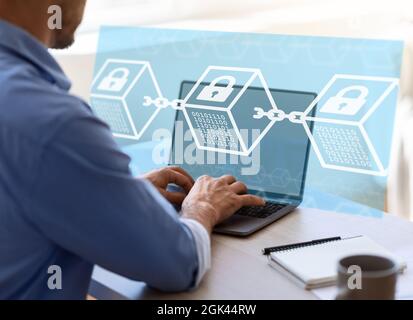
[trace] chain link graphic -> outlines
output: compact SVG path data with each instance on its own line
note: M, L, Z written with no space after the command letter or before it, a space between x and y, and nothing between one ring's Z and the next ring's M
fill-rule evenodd
M305 122L305 116L303 112L294 111L289 114L286 114L283 110L277 109L273 109L267 112L260 107L257 107L253 110L257 112L256 113L253 117L255 119L259 120L265 117L269 119L270 121L274 121L279 122L284 120L287 119L292 123L301 124Z
M173 100L171 101L166 98L160 97L154 99L148 96L145 96L144 99L143 106L147 107L154 106L160 109L173 108L171 109L178 110L183 110L184 108L184 100L178 99Z

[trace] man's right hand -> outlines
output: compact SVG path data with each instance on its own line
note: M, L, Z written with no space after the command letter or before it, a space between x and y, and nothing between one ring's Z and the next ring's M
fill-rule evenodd
M182 217L195 220L202 224L210 234L216 225L227 219L244 206L264 206L265 202L262 198L247 194L247 189L246 185L238 181L232 176L225 176L216 179L208 176L203 176L198 179L182 204Z

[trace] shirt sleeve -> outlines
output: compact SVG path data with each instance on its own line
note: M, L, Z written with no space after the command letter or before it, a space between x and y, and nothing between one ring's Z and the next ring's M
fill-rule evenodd
M32 222L46 237L62 248L91 262L114 272L138 281L143 281L152 287L165 291L183 291L194 287L199 281L200 275L204 273L208 251L201 243L205 242L206 236L195 223L181 220L175 209L158 192L149 182L132 177L129 168L130 159L118 149L107 126L93 116L86 115L72 120L63 126L44 150L42 159L38 166L30 197L30 206L28 210Z
M195 287L199 285L206 273L211 267L211 247L209 234L205 228L198 222L194 220L190 219L182 219L182 221L191 231L194 237L197 250L198 260L198 272L195 284Z

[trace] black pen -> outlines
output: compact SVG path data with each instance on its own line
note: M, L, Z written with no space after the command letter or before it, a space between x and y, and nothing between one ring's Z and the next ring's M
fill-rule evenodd
M310 241L306 242L292 244L273 247L265 248L261 251L263 255L268 255L273 252L283 251L287 250L300 248L303 247L315 245L322 244L327 242L338 241L342 239L341 237L330 237L332 238L327 238L315 240Z

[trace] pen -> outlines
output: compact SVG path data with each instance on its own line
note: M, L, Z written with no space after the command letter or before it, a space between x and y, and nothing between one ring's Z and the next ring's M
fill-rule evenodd
M327 238L315 240L310 241L306 242L292 244L273 247L265 248L261 251L263 255L268 255L273 252L283 251L303 247L321 244L328 242L341 240L343 238L339 237L330 237L332 238Z

